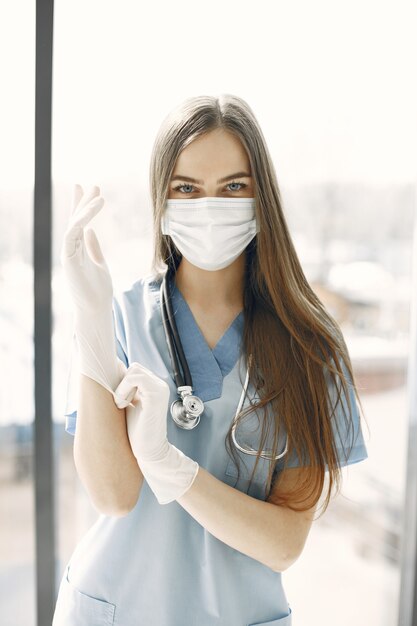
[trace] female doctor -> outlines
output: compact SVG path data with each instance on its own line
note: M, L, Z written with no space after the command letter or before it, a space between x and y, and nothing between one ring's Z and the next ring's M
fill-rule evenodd
M368 458L362 434L350 359L340 328L310 287L304 275L285 221L276 175L263 134L250 107L243 99L229 95L190 97L167 116L158 132L151 157L150 180L154 219L154 254L152 273L115 297L110 274L93 229L85 228L105 203L97 186L86 192L75 185L72 212L60 256L73 301L78 391L68 402L66 430L74 436L74 461L81 480L100 516L76 547L62 576L52 626L279 626L290 626L292 615L280 575L298 559L304 547L321 494L327 509L334 483L340 488L341 467ZM327 495L323 487L327 471L329 480Z

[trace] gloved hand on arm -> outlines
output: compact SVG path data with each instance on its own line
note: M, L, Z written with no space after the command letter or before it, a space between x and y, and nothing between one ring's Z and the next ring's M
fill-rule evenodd
M145 478L160 504L166 504L182 496L191 486L198 472L199 464L167 441L167 416L169 408L170 389L167 383L141 364L135 362L130 365L123 379L115 391L116 404L121 408L125 406L134 393L132 404L126 407L126 416L128 435L132 449L138 461L139 466Z

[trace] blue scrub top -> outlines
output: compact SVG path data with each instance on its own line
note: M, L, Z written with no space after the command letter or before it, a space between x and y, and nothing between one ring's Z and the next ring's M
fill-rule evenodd
M101 515L78 543L65 568L60 585L53 626L115 625L120 626L255 626L291 626L292 614L282 584L281 575L254 559L230 547L212 535L175 501L165 505L159 505L145 478L136 506L124 518ZM256 457L240 452L240 480L236 483L236 468L225 447L225 437L237 409L246 373L242 344L244 312L238 314L213 349L208 346L185 299L172 280L171 287L173 309L180 337L193 379L194 391L206 404L199 426L188 431L178 427L167 412L167 435L170 442L220 480L260 500L264 500L269 462L261 457L251 487L247 490ZM171 390L170 403L178 398L163 326L160 305L160 280L149 275L136 281L132 287L112 299L118 354L127 366L134 361L141 363L167 382ZM74 341L67 396L65 430L75 435L77 412L77 368L76 345ZM352 395L354 410L353 420L356 443L348 459L341 456L341 465L355 463L367 458L356 403ZM236 434L238 439L256 449L260 430L256 413L252 413ZM250 384L243 408L256 396ZM341 436L337 448L344 452L343 423L340 419ZM295 468L301 462L293 455L290 465ZM280 470L280 459L275 466L275 473ZM286 447L283 439L279 451Z

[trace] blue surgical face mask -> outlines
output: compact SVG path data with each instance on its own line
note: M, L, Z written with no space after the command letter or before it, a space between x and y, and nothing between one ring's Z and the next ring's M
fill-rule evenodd
M243 251L259 230L255 215L255 198L204 197L196 199L167 199L161 225L163 234L170 235L182 255L192 264L202 269L212 271L222 269L232 263Z

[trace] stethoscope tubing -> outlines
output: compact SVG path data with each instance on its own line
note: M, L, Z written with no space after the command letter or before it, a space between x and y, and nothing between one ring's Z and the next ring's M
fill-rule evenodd
M162 317L165 333L167 339L173 370L174 376L177 388L186 385L192 387L192 378L179 335L171 304L171 296L168 292L169 288L166 274L170 271L168 269L162 281L161 290L161 304L163 308L163 312ZM183 374L181 373L178 361L179 357ZM173 341L176 343L174 348Z
M242 408L244 400L246 395L249 382L249 368L251 364L252 360L252 355L249 355L248 361L249 361L247 369L245 381L241 395L233 421L231 433L233 442L238 449L246 454L254 456L258 455L258 451L252 448L244 448L237 442L235 433L237 425L237 418ZM275 461L283 457L287 453L288 447L288 435L286 438L286 445L284 451L278 455L277 454L274 458ZM271 461L271 455L266 454L262 449L260 455L261 457Z
M175 380L179 396L179 387L188 386L192 389L192 378L179 335L171 305L171 294L169 293L168 282L170 275L170 268L168 268L162 280L160 291L160 298L162 318L165 333ZM247 391L249 382L249 370L252 360L252 355L249 355L245 381L235 415L233 421L231 433L233 442L237 449L246 454L256 456L259 452L252 448L245 448L240 445L236 439L237 418L242 408ZM277 455L273 459L265 451L261 451L260 457L270 460L277 460L283 457L288 451L288 435L287 435L285 448L283 452ZM196 399L200 402L204 405L200 398ZM173 420L179 425L178 420ZM183 373L183 375L180 370L180 364Z

